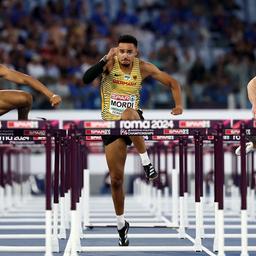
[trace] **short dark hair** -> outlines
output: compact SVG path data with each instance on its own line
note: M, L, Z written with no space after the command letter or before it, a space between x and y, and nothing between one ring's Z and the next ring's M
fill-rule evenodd
M137 47L138 43L137 39L133 36L132 35L124 34L126 35L121 35L118 40L118 44L121 43L130 43L134 44L135 47Z

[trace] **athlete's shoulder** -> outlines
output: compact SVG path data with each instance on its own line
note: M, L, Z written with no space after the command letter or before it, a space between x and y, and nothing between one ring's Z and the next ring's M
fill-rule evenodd
M153 70L158 68L152 63L141 59L140 60L140 65L141 69L143 69L147 71Z
M140 60L140 68L141 72L143 75L143 77L151 76L152 75L159 71L159 70L153 63L142 60Z

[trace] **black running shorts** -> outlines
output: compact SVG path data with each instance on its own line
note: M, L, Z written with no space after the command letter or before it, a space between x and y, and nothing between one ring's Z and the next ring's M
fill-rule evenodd
M131 138L130 140L129 136L123 135L106 135L102 136L102 140L105 147L106 146L113 142L119 138L121 138L125 141L126 145L131 145L132 143ZM137 109L137 111L139 115L141 120L144 120L143 113L143 111L139 109L138 111Z

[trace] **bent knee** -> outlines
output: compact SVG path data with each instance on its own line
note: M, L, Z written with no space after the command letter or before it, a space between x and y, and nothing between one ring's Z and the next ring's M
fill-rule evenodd
M123 186L123 179L121 178L116 177L112 177L111 180L111 187L114 189L118 189Z
M31 94L30 93L21 91L19 94L18 101L19 101L19 105L22 107L30 107L32 106L33 98Z
M121 119L124 120L139 120L140 118L140 117L137 111L131 108L128 108L124 110L121 116Z

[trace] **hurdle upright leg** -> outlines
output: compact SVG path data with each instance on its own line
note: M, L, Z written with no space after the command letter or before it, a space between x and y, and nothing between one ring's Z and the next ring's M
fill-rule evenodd
M178 225L178 203L179 205L178 196L178 172L176 168L176 146L173 142L172 149L172 218L173 226L177 227Z
M179 188L180 210L180 215L179 232L180 238L185 238L185 232L184 213L184 151L183 138L180 138L179 141L179 171L180 169L179 176Z
M4 175L3 158L3 149L0 148L0 198L1 202L0 207L0 215L3 215L5 212L5 198L4 194L5 190L4 179Z
M250 216L252 220L254 220L256 219L255 206L255 179L254 162L254 152L252 152L251 155L251 172L250 189Z
M46 222L46 226L45 251L45 256L53 256L52 251L52 215L51 196L51 187L52 183L51 174L51 147L52 149L51 142L51 134L49 130L47 130L46 139L45 152L46 150L46 174L45 183L46 203L46 210L45 214Z
M200 137L199 132L197 132L194 137L195 149L195 200L196 216L195 214L196 222L196 228L195 247L195 251L202 251L201 235L200 220L200 187L201 189L200 182Z
M218 238L218 256L225 256L224 247L224 190L223 192L224 184L224 160L223 139L223 130L221 125L218 129L217 142L217 149L216 154L217 152L216 158L219 162L217 171L219 174L217 177L217 181L216 185L217 191L218 209L217 216L218 214L217 220L218 218L218 228L217 232Z
M59 224L58 226L59 220L59 175L59 161L60 143L60 139L58 133L55 137L55 146L54 165L54 193L53 198L54 196L53 207L53 251L55 252L59 252L58 230Z
M65 144L63 136L60 141L60 200L60 222L59 237L60 239L64 239L66 238L66 234L65 215Z
M248 242L247 235L248 237L247 230L247 181L246 160L246 151L245 146L246 148L246 142L245 129L243 124L241 124L240 135L241 156L241 180L240 184L241 194L241 246L242 248L240 256L248 256Z

